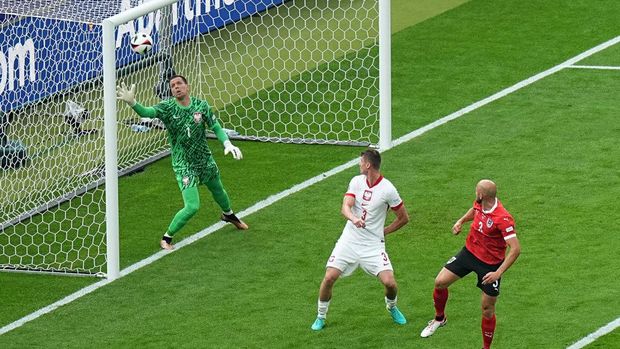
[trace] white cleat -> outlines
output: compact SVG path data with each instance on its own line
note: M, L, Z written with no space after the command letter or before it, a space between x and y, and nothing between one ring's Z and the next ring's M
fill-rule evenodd
M445 318L441 321L438 321L434 319L428 322L428 324L422 331L420 335L421 337L425 338L429 337L434 334L436 330L440 327L446 326L445 325L447 321L447 318L443 317Z

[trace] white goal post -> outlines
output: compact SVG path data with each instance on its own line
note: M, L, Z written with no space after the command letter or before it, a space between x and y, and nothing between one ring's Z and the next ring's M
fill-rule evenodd
M383 150L391 148L390 0L162 0L42 1L43 7L32 9L19 0L0 0L0 37L12 38L0 44L0 143L3 165L0 169L0 271L46 272L118 278L121 266L119 251L124 229L119 220L118 178L169 154L165 131L156 120L143 120L116 99L115 88L120 81L138 85L137 100L148 106L170 96L166 81L174 72L186 76L194 94L209 101L230 138L257 141L375 146ZM148 32L154 39L154 50L143 57L130 51L128 40L134 32ZM160 232L150 232L155 241Z

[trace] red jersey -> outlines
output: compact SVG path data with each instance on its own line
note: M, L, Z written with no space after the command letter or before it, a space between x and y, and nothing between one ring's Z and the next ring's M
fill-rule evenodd
M513 218L510 214L503 206L497 198L495 204L488 212L483 210L481 204L474 202L474 218L468 235L466 241L466 247L472 254L485 263L493 265L501 263L504 259L506 250L506 240L516 237L516 232L514 228L514 222Z

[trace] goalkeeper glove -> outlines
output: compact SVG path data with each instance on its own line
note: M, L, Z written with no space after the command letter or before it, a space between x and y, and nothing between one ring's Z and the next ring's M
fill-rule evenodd
M242 160L243 156L239 148L233 145L232 144L229 140L227 140L223 143L224 147L224 154L227 155L228 153L232 153L233 158L237 160Z
M130 106L133 107L136 103L135 95L135 91L136 87L135 84L132 84L129 90L124 82L119 86L117 86L116 90L117 98L125 102Z

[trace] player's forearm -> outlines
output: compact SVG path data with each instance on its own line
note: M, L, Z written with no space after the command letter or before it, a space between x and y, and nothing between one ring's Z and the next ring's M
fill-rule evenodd
M355 218L357 218L353 213L350 207L343 205L341 209L341 213L347 220L354 221Z
M511 247L504 261L496 271L502 274L511 267L511 266L516 260L520 254L520 247Z
M462 224L469 221L473 220L474 216L474 210L475 209L471 208L456 222L458 222Z
M351 221L355 218L356 218L351 209L345 209L344 206L340 212L344 217L345 218L350 221Z
M405 219L407 220L397 218L396 220L391 223L391 224L384 228L384 235L387 235L396 231L408 223L408 219Z
M137 102L132 106L132 108L140 117L147 118L155 118L157 115L155 108L151 107L146 107Z
M213 126L212 129L214 133L218 139L222 144L229 139L227 135L219 123L216 121Z
M405 225L409 222L409 217L408 213L405 208L405 206L401 204L399 208L395 211L396 213L396 218L391 224L384 228L384 235L386 235L396 231Z

